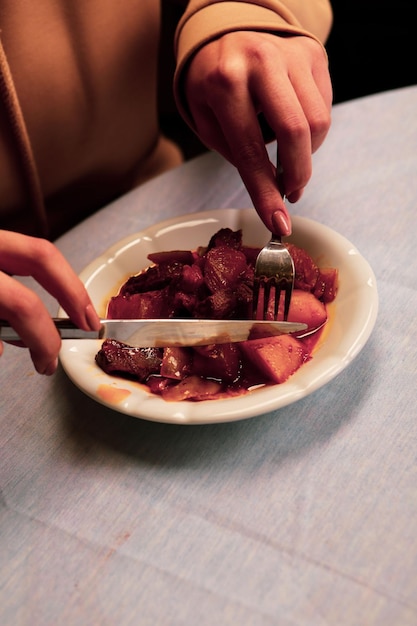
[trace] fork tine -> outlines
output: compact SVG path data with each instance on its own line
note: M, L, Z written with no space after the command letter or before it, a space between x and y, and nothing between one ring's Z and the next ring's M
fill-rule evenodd
M267 319L267 315L269 306L270 294L271 289L272 281L267 279L264 283L264 289L263 310L263 319Z
M293 287L293 283L288 281L285 289L285 293L284 314L284 321L288 321L288 317L291 299Z
M291 285L285 280L277 281L272 277L268 278L264 277L259 277L254 280L253 289L253 318L255 318L257 314L260 293L261 291L261 283L263 288L263 304L262 311L263 319L267 319L270 306L271 294L271 290L274 290L274 319L277 319L282 290L285 290L285 297L284 320L287 321L291 295Z
M294 281L294 264L287 247L282 244L280 237L272 234L271 238L268 244L260 251L256 260L255 267L253 289L253 317L255 320L259 313L265 319L272 318L277 319L279 312L282 290L285 294L285 298L283 306L284 314L284 321L288 320L290 304ZM258 302L261 296L263 299L262 305ZM273 303L269 300L274 297ZM274 293L270 294L272 288ZM259 308L263 310L258 312Z
M275 284L275 288L274 309L274 319L277 319L278 309L279 309L279 305L281 294L281 289L280 282L276 282Z
M254 279L253 286L253 298L252 311L252 315L253 319L256 319L259 299L260 281L260 279L255 277Z

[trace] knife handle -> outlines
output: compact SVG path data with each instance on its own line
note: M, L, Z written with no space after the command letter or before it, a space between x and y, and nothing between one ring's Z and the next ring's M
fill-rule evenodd
M87 331L80 329L68 318L51 318L62 339L99 339L101 331ZM0 341L9 341L11 342L22 341L19 335L7 320L0 320Z

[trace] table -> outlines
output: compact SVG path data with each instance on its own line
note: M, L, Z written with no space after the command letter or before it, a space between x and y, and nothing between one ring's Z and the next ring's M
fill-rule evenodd
M417 624L417 376L416 317L417 293L417 87L409 87L334 106L330 136L314 158L314 176L303 198L291 211L327 224L353 242L375 270L381 306L373 334L355 361L327 386L288 407L252 419L216 425L188 426L153 423L117 413L94 402L73 386L61 369L52 379L35 375L26 351L8 345L0 361L1 479L0 524L0 623L9 626L169 625L292 626L411 626ZM189 162L121 198L63 236L57 244L78 271L117 240L169 216L214 208L251 206L235 169L211 152ZM57 305L45 296L45 301L55 314Z

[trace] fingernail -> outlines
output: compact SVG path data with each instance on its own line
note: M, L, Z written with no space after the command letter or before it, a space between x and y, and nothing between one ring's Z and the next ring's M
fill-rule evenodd
M45 369L44 368L43 374L47 376L50 376L54 374L58 366L58 358L55 358L54 360L49 363Z
M85 314L86 320L91 330L99 330L100 326L100 319L95 310L92 304L88 304L85 310Z
M273 213L271 218L272 224L274 228L274 232L281 235L286 236L291 234L291 227L287 217L282 211L278 210Z

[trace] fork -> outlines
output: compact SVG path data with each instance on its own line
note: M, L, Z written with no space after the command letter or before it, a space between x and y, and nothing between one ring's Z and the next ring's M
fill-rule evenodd
M253 289L253 318L256 319L257 315L260 291L263 286L263 295L262 318L266 319L268 318L271 289L275 290L274 301L274 321L277 317L281 294L283 290L285 295L284 302L284 312L283 319L287 322L294 282L294 276L295 272L293 260L288 249L282 242L281 237L272 233L270 241L260 252L256 260ZM277 183L285 201L285 193L283 193L282 178L283 171L277 150Z
M263 289L262 319L267 319L268 315L271 290L275 290L274 299L274 319L278 318L277 317L281 295L284 290L284 312L283 319L287 322L294 281L294 264L290 253L287 247L281 242L281 237L272 234L270 241L260 252L255 263L255 271L253 289L253 318L257 318L257 313L260 293Z

